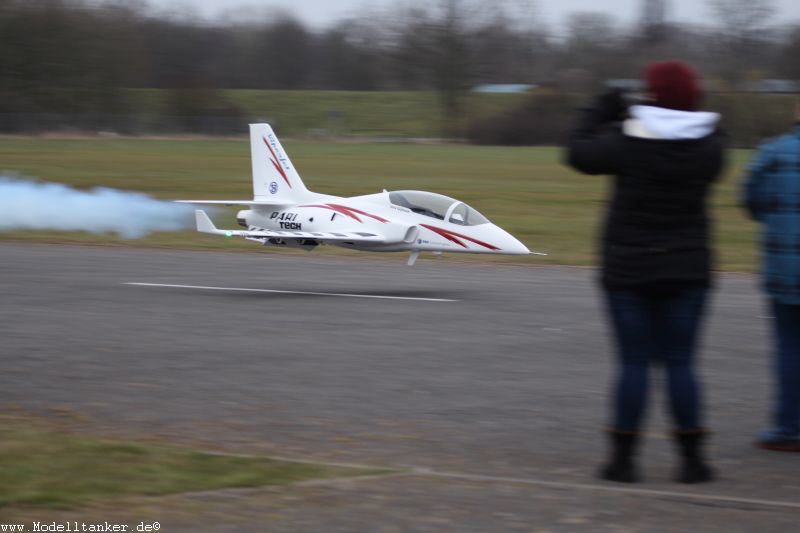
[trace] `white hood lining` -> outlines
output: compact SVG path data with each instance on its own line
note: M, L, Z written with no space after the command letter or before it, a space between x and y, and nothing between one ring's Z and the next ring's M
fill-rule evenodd
M699 139L712 133L715 129L720 118L719 113L699 111L684 111L644 105L634 105L629 108L629 112L632 117L624 122L624 133L629 136L652 139L679 140Z

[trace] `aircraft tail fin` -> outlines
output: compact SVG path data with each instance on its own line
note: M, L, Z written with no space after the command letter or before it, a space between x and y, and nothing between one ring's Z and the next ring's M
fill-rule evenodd
M299 203L308 199L311 195L299 175L269 124L249 124L250 131L251 153L254 199L268 201L272 203Z

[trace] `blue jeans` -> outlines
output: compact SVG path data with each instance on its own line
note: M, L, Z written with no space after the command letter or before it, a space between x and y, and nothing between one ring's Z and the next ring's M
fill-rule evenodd
M616 344L619 370L613 404L613 427L622 431L639 431L646 408L649 386L649 368L652 362L664 364L667 377L669 403L672 416L679 431L701 428L701 402L700 387L694 373L693 362L708 290L700 285L661 292L633 290L606 290L609 314Z
M783 435L796 437L800 436L800 305L783 304L773 300L772 305L774 315L775 337L775 358L776 396L774 420L777 432Z

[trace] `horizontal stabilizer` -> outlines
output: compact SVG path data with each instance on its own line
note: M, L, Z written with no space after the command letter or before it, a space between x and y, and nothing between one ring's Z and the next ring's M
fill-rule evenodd
M195 210L195 214L197 230L198 232L209 233L213 234L224 233L217 229L214 224L208 216L205 211L201 210Z

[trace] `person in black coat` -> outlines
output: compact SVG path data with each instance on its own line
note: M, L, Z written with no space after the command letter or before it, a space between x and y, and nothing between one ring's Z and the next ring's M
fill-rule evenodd
M601 240L601 282L618 355L618 376L612 400L613 419L610 430L612 457L599 473L603 479L630 482L640 479L634 460L648 397L648 373L652 362L665 365L669 401L675 425L674 436L683 459L678 474L678 481L693 483L711 480L714 474L701 455L701 444L706 431L703 426L700 387L694 371L694 356L711 279L711 257L707 203L710 186L723 170L725 141L717 126L719 114L697 110L703 95L696 72L681 60L653 63L644 70L645 94L640 105L629 105L625 93L610 90L580 112L565 149L567 163L582 173L613 175L613 184Z

